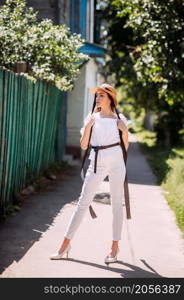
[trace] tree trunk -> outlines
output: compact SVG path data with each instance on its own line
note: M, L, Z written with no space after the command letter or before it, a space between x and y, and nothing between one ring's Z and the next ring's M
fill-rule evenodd
M16 62L15 65L15 72L18 73L22 73L26 72L27 68L27 63L24 61L18 61L20 62Z

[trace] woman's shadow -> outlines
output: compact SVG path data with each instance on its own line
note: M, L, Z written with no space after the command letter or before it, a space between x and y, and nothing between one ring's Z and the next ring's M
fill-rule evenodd
M61 261L70 261L72 262L90 266L112 272L117 273L119 273L121 277L126 278L160 278L164 277L162 276L155 270L143 259L139 260L151 271L148 271L142 268L120 260L118 260L114 263L111 263L108 265L107 266L86 261L70 258L62 258ZM122 268L123 266L127 267L131 270L124 269ZM121 265L120 269L119 267L118 269L117 264ZM114 264L116 264L116 267L113 267Z

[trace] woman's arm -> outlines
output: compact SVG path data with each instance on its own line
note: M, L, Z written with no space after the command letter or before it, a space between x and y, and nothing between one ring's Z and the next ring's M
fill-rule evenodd
M82 150L86 150L88 146L90 132L91 128L94 123L94 119L93 116L89 116L91 117L87 117L88 121L84 127L82 131L83 132L81 137L80 140L80 145Z
M128 135L128 131L127 127L124 122L124 121L120 119L119 121L118 119L118 129L122 130L121 131L122 137L125 147L125 148L127 151L129 146Z
M122 135L122 139L123 139L126 151L127 151L129 146L128 135L128 131L126 128L124 131L123 129Z

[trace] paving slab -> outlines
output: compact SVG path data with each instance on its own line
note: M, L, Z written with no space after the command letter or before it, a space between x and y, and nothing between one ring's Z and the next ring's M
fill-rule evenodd
M98 217L93 220L88 211L84 217L71 243L72 247L68 259L64 258L58 261L50 260L49 256L58 249L63 237L64 232L77 202L82 186L82 181L80 177L80 165L74 165L68 173L51 188L29 197L16 215L8 218L0 227L0 278L7 278L88 278L113 278L133 278L184 277L184 242L181 231L177 226L175 216L164 197L162 189L156 184L156 180L141 149L135 137L132 136L129 150L128 163L128 173L132 219L127 221L124 208L124 214L122 238L119 245L120 249L117 262L106 266L103 259L110 252L112 231L112 214L110 202L109 185L108 180L103 181L96 194L92 205Z

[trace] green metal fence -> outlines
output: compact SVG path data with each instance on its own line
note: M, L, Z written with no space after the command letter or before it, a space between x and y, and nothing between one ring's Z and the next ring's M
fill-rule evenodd
M30 178L39 175L40 171L46 169L52 164L58 161L58 156L61 159L64 152L64 123L61 122L64 117L64 110L62 98L62 92L55 87L43 81L38 81L34 83L21 76L6 70L0 69L0 210L2 214L6 206L13 201L14 195L25 187L30 183ZM58 142L58 136L61 140ZM60 131L58 135L58 128ZM59 144L60 149L57 148Z

